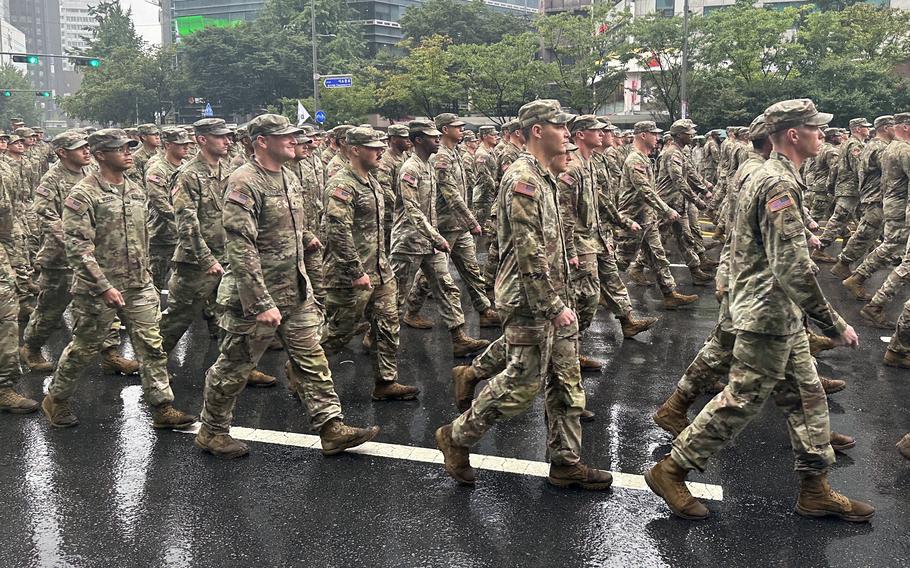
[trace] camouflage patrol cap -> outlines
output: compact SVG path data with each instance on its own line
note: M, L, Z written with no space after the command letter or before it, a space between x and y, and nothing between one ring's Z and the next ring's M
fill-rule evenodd
M125 132L129 135L138 135L139 133L137 128L133 127L129 127L124 129Z
M20 137L25 138L35 136L35 132L31 128L25 127L20 127L15 129L14 133Z
M388 127L387 132L388 136L392 136L406 138L409 136L409 129L407 125L401 124L393 124Z
M740 138L748 138L750 131L750 127L744 126L739 126L735 128L735 135Z
M182 145L191 143L192 141L184 129L177 127L165 127L162 131L162 139L167 143Z
M764 113L767 126L770 134L789 128L794 128L802 125L813 126L821 126L831 122L833 115L819 112L811 99L791 99L778 102L767 108Z
M828 127L823 129L823 132L826 137L831 137L836 136L841 134L841 130L840 128L832 127Z
M658 128L654 121L640 121L635 123L632 131L627 131L631 134L650 133L659 134L663 132L663 130Z
M54 149L74 150L82 147L88 145L87 137L82 133L72 130L68 130L57 135L52 139L51 144Z
M313 140L306 131L302 131L297 133L295 138L296 144L300 145L301 144L305 145L312 144Z
M155 135L161 134L156 124L150 123L138 125L138 133L140 136Z
M613 128L612 122L605 116L597 116L597 118L600 122L604 124L604 129L608 129Z
M314 133L317 129L314 125L307 123L305 123L299 126L302 132L306 134L310 134Z
M872 127L873 125L867 121L864 117L859 117L861 118L856 118L850 119L849 124L849 128L851 129L859 127Z
M93 126L88 126L83 128L83 130L87 135L95 132L99 129Z
M558 100L552 99L538 99L525 104L519 109L517 119L519 128L523 129L544 122L557 125L565 125L573 116L563 111Z
M114 149L118 149L126 145L133 148L139 145L138 141L128 138L124 130L115 128L100 129L88 136L88 142L92 152Z
M874 121L874 127L877 129L885 127L894 126L895 124L895 119L893 115L883 115L878 117Z
M634 131L630 129L626 129L628 130L624 130L621 132L621 136L624 137L634 136Z
M7 141L8 142L11 137L11 135L10 134L5 132L5 131L0 130L0 139L1 139L5 138Z
M8 140L8 144L13 144L17 142L20 142L24 140L23 137L14 133L12 134L7 136Z
M602 122L593 114L589 114L587 115L577 115L571 118L568 124L569 129L571 133L589 130L600 130L608 126Z
M679 119L672 124L669 131L671 135L685 134L696 135L696 125L689 119Z
M464 126L466 123L458 118L458 116L452 113L441 113L434 118L434 122L437 129L441 129L445 126L450 126L455 127Z
M667 142L671 140L672 139L672 135L668 132L665 132L662 137L663 142Z
M196 136L197 135L210 135L214 136L225 135L233 132L226 125L225 120L218 118L205 118L193 123L192 128Z
M249 122L247 126L250 137L254 139L259 136L278 136L291 134L295 134L301 130L298 127L291 125L289 119L282 115L266 113L255 117Z
M410 133L420 133L429 136L441 136L442 133L436 129L434 122L426 119L415 119L409 122L408 126Z
M572 152L578 150L578 146L574 143L568 142L566 145L566 152Z
M469 131L465 131L463 135L462 142L476 142L477 138L476 134L472 131L468 130Z
M895 125L905 125L910 124L910 112L903 112L894 114L894 119Z
M348 130L349 130L355 127L349 124L344 124L333 127L328 133L335 139L340 141L342 140L346 140L346 134Z
M235 129L235 135L237 139L249 139L248 127L248 123L244 123L240 125Z
M348 130L345 135L348 146L360 146L372 148L385 148L386 145L384 141L387 137L380 131L375 130L371 128L359 127L355 127Z
M32 129L38 134L42 134L44 133L44 129L43 128L39 126L36 126Z
M497 134L496 127L492 125L483 125L478 128L478 136L482 137L484 136Z
M25 124L24 120L22 118L14 117L10 119L10 123L14 125L17 124Z
M516 118L506 122L501 126L501 133L510 133L515 131L518 126L518 122Z
M767 138L770 134L767 127L764 114L760 114L754 119L750 125L749 130L749 136L750 140L757 140Z

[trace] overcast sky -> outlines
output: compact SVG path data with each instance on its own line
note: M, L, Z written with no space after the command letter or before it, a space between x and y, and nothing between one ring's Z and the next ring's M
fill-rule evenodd
M161 44L161 31L159 19L159 7L150 3L145 0L120 0L121 5L126 9L131 9L132 13L132 18L138 33L149 43L157 44Z

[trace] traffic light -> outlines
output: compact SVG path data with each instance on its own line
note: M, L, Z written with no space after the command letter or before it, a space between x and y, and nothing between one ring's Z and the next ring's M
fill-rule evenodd
M40 59L38 55L32 54L20 54L16 55L12 55L12 61L19 63L26 63L32 65L36 65L40 63Z
M87 66L93 68L99 68L101 65L101 59L94 57L74 57L69 59L74 66Z
M3 90L2 92L2 96L7 97L11 97L12 95L12 91L10 90Z
M51 97L51 92L49 91L40 91L40 90L35 92L37 97Z

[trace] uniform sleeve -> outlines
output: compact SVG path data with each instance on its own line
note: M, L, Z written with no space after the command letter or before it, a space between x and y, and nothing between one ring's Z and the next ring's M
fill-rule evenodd
M648 165L637 161L629 164L629 170L630 180L632 184L641 194L642 198L647 205L664 216L668 215L670 208L659 196L656 191L648 171Z
M197 175L193 173L185 173L178 175L172 192L174 213L176 221L178 238L183 251L201 268L207 270L216 264L217 260L203 238L198 217L197 204L200 197L201 188Z
M458 183L452 172L453 168L450 156L442 154L437 154L432 164L434 173L437 181L437 189L453 212L464 221L467 226L472 228L478 224L467 205L459 190Z
M398 178L399 184L398 184L400 196L402 201L404 212L412 226L414 226L420 235L435 244L440 244L446 241L429 221L420 208L418 197L419 193L418 186L418 176L414 173L403 169L400 173Z
M687 174L687 169L690 171L695 168L687 168L686 159L682 151L676 151L664 162L667 169L667 175L670 177L673 187L677 192L703 209L704 203L691 188L689 184L689 178Z
M580 185L577 178L573 176L568 172L564 172L558 176L557 180L558 200L563 229L566 250L568 258L572 259L578 256L575 245L574 236L577 217L577 211L578 193Z
M354 226L354 189L339 182L337 178L328 184L326 191L326 198L327 204L324 219L325 235L328 247L334 252L336 263L334 267L338 274L348 278L352 281L363 276L365 271L361 262L353 236Z
M244 315L255 316L277 306L268 291L262 271L262 267L256 241L258 237L258 218L261 207L261 199L255 190L247 183L242 180L238 182L229 181L223 209L223 220L226 242L225 249L235 282Z
M40 232L45 240L54 243L53 247L59 250L65 250L64 236L62 219L58 211L62 210L62 205L59 201L62 195L55 184L46 178L36 189L33 210L37 216Z
M154 209L157 215L170 224L175 224L175 219L174 208L171 202L170 191L171 179L154 170L147 173L145 186L150 208Z
M62 219L67 259L74 272L74 276L87 284L91 293L97 296L112 288L112 286L101 269L95 255L96 222L94 204L86 194L74 189L65 200L64 205Z
M492 202L495 198L495 165L490 154L485 153L475 159L476 180L473 195L474 202L475 204Z

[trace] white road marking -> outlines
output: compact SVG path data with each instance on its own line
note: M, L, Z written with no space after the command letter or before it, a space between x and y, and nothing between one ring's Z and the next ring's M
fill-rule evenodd
M885 343L890 343L891 339L891 337L889 336L880 336L880 340Z
M443 464L442 453L435 449L386 443L369 442L360 446L346 451L358 454L426 463ZM231 436L239 440L283 445L317 450L321 448L319 436L288 432L240 427L231 427ZM478 469L538 477L547 477L549 469L549 463L477 454L471 454L472 466ZM695 498L717 501L723 501L723 489L719 485L690 482L686 483ZM613 486L640 491L650 491L642 475L612 472ZM192 429L176 431L195 434L199 426Z

